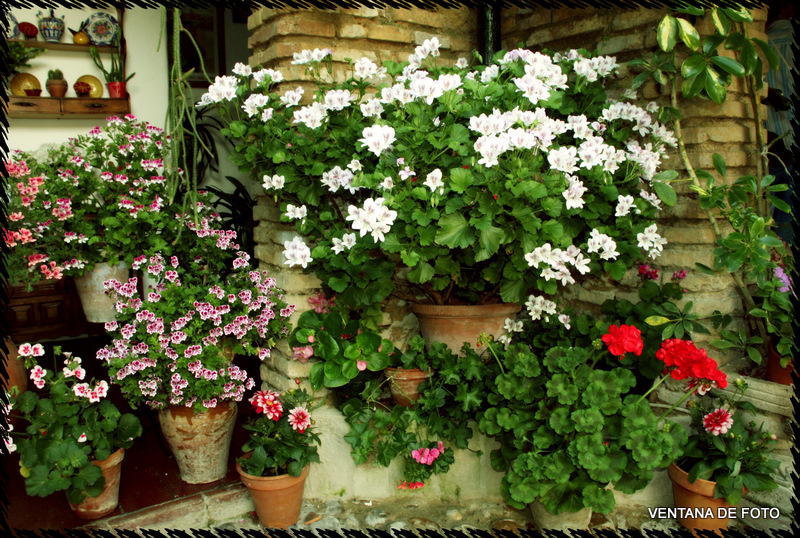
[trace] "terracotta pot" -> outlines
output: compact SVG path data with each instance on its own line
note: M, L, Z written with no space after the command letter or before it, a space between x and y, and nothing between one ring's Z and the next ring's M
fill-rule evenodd
M182 480L190 484L202 484L216 481L224 478L228 470L228 456L237 413L236 401L228 401L201 413L197 413L191 408L174 406L159 411L159 420L162 432L177 462Z
M766 368L766 374L767 380L773 382L785 385L793 385L792 374L794 370L794 359L792 358L786 367L782 367L780 363L781 356L770 341L768 348L769 353Z
M109 96L111 98L126 98L126 82L108 82L107 85Z
M68 88L67 82L63 79L49 79L46 83L46 87L48 92L51 97L57 98L61 98L65 96Z
M242 482L247 488L253 501L261 525L268 528L286 528L298 522L302 503L305 482L309 472L309 464L305 467L299 477L294 477L288 474L271 477L258 477L245 473L237 461L236 468L240 475ZM248 453L245 457L249 457Z
M20 394L26 390L28 385L28 378L24 363L24 358L20 357L18 353L18 348L10 338L5 337L4 342L8 352L5 361L6 375L2 376L3 384L3 388L7 393L12 386L17 386Z
M515 318L521 307L513 302L487 305L440 305L412 304L412 311L418 318L422 335L425 339L428 347L435 341L444 343L455 353L460 353L463 343L468 342L473 349L477 349L478 338L482 332L498 337L505 333L503 326L507 318Z
M702 479L697 479L694 483L689 482L687 473L673 463L668 469L668 474L672 481L673 487L674 507L679 508L690 508L694 511L713 516L704 518L688 517L682 517L679 511L677 519L679 524L693 531L700 530L710 530L720 534L722 530L727 529L729 518L716 516L728 513L728 509L732 507L724 498L714 499L715 482ZM690 516L696 514L684 514Z
M105 484L103 490L99 496L95 497L89 497L77 505L69 503L72 510L79 518L86 519L96 519L104 516L112 512L117 508L119 500L119 493L121 473L121 467L124 456L124 449L120 448L105 460L92 462L100 468L105 479Z
M563 512L559 514L553 514L547 511L545 507L539 502L535 501L529 505L530 510L533 517L534 523L539 531L543 533L549 530L554 530L563 531L569 529L588 529L592 515L592 509L587 507L577 512Z
M93 323L103 323L115 320L115 311L114 301L104 292L104 282L112 278L124 283L128 278L128 266L122 263L112 267L106 263L95 264L93 271L85 272L82 276L73 278L87 321Z
M420 397L418 389L420 384L429 376L429 372L418 369L408 369L387 367L384 371L386 377L390 382L390 389L393 399L396 404L408 407L412 407Z

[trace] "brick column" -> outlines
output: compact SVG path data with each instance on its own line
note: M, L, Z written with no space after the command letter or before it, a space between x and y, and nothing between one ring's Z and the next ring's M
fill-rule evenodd
M277 91L304 86L306 99L310 98L315 87L304 66L291 64L294 53L304 49L329 48L333 50L333 77L343 81L346 67L345 57L356 61L364 56L378 63L389 60L403 62L427 39L436 36L441 44L439 61L444 65L454 63L459 57L472 58L472 52L477 46L477 21L473 10L467 8L430 10L382 8L334 9L275 9L263 7L254 10L248 20L250 57L249 65L267 67L280 70L285 79ZM307 299L319 290L321 283L314 275L303 274L302 269L286 267L282 254L283 244L294 236L294 226L280 222L280 216L272 198L260 195L254 212L258 225L255 231L255 256L286 291L286 300L297 305L293 320L309 308ZM291 351L283 341L262 366L261 374L263 382L276 389L283 390L296 386L295 379L303 378L302 386L308 387L307 379L312 363L301 364L293 359ZM410 304L391 298L387 303L381 325L382 334L402 348L409 337L419 331L416 319L410 312Z

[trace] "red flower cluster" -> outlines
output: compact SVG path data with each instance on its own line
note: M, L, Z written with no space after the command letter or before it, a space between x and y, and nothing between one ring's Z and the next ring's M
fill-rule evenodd
M643 280L656 280L658 277L658 271L645 264L639 266L638 272L638 276Z
M661 348L656 353L656 357L664 362L665 366L672 368L669 372L672 377L677 380L687 379L700 381L704 385L710 385L714 383L721 388L725 388L727 384L727 375L718 369L716 361L708 357L704 349L696 347L692 341L676 339L667 339L662 343Z
M425 485L424 484L423 482L405 482L405 481L400 484L399 483L398 489L410 489L408 490L421 488Z
M643 348L643 343L640 330L634 326L622 325L618 327L617 325L611 325L607 334L602 337L602 341L608 346L609 352L618 357L622 360L626 352L631 352L638 356L641 355Z
M281 418L283 411L282 404L277 393L268 390L266 391L257 391L249 401L251 402L255 412L258 413L263 413L270 419L277 421Z

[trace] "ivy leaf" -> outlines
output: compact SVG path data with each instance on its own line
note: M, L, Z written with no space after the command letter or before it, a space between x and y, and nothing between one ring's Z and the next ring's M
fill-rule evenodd
M721 56L712 56L710 61L729 74L740 77L745 76L745 70L742 64L732 58Z
M752 42L754 42L761 50L769 65L772 70L777 70L779 66L779 59L777 54L773 48L767 43L760 39L756 38L752 38Z
M717 104L721 104L725 101L727 94L727 90L719 74L714 69L708 68L706 71L707 78L706 76L705 90L709 97Z
M713 7L711 11L711 17L714 25L717 32L726 37L730 31L730 21L726 15L717 7Z
M695 51L699 49L700 45L700 38L698 33L694 26L688 21L682 18L677 18L678 26L678 31L681 39L691 50Z
M685 78L695 77L706 68L706 60L701 54L693 54L686 59L681 66L681 75Z

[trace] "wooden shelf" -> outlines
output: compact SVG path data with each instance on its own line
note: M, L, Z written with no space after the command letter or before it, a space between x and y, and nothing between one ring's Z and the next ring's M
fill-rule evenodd
M91 45L83 45L68 43L54 42L50 42L38 40L21 40L16 39L6 41L17 41L29 48L37 48L62 51L69 51L73 52L78 51L84 51L88 53ZM99 53L111 53L112 51L116 51L116 47L112 46L96 46Z
M72 98L30 97L10 96L7 108L7 118L25 118L48 119L60 118L65 119L98 118L104 118L110 115L123 115L131 113L129 99L125 98Z

